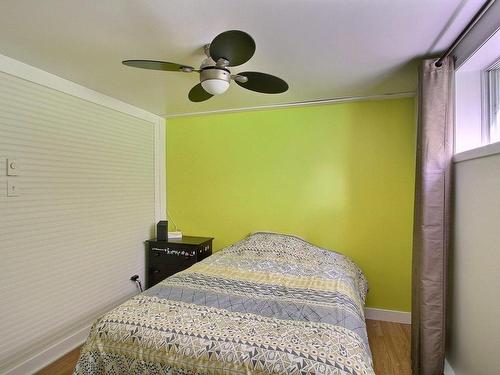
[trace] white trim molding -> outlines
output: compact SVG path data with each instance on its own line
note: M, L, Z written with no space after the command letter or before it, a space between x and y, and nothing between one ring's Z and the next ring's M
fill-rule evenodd
M417 93L413 92L399 92L397 93L390 93L378 95L358 96L342 97L326 99L315 100L294 102L250 107L244 107L231 109L227 109L208 111L192 112L176 114L163 114L162 116L168 119L191 116L195 116L225 113L231 113L249 111L274 109L303 106L319 105L361 101L382 100L415 97Z
M37 68L3 55L0 55L0 71L31 82L89 101L144 120L155 124L160 116L149 112L101 93Z
M453 369L446 358L445 357L444 374L445 375L456 375Z
M84 343L88 335L91 325L87 325L77 330L72 334L53 345L42 352L37 354L15 367L8 371L5 375L22 375L35 372L43 368ZM411 324L411 313L398 311L373 308L365 308L365 315L366 319L386 321L407 324ZM449 364L446 360L444 375L456 375Z
M15 367L8 371L5 375L22 375L35 372L43 368L84 343L88 336L91 325L86 325L48 348L42 352L37 354ZM411 324L411 313L398 311L373 308L365 308L365 315L366 319L386 321L407 324ZM454 371L447 361L445 361L445 368L444 375L455 375Z
M88 336L91 326L90 324L77 330L73 333L61 340L42 351L36 354L5 373L5 375L19 375L32 374L42 369L84 343Z
M495 143L490 144L480 147L476 148L466 151L458 153L454 155L453 160L456 163L479 158L500 154L500 141Z
M156 222L167 219L166 189L166 120L160 117L159 116L155 124L155 220Z
M6 371L3 375L23 375L36 373L78 347L84 344L88 337L94 319L91 319L91 323L87 320L79 327L75 327L70 333L60 339L55 343L47 348L30 356L26 359ZM133 296L129 296L116 303L107 307L95 314L95 319L131 298Z
M375 308L365 308L365 318L371 320L376 320L392 322L400 323L405 324L411 324L411 312L407 312L392 310L381 309Z

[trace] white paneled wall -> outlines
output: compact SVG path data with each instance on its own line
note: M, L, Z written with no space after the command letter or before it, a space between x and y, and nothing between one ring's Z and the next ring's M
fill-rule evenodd
M498 352L500 331L500 301L499 297L500 275L500 149L497 144L484 147L482 151L496 147L496 152L474 158L481 149L468 151L457 155L461 160L455 163L454 225L453 247L450 258L450 279L449 288L447 361L456 375L500 375L500 364ZM474 157L467 160L467 156Z
M155 128L154 123L0 72L0 369L3 373L90 322L103 312L136 293L136 287L128 278L137 273L144 279L144 241L153 235L155 216ZM6 158L15 158L19 169L19 176L7 176ZM7 181L15 182L19 196L7 197Z

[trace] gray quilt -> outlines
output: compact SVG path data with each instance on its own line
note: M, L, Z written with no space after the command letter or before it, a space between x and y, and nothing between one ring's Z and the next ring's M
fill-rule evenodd
M74 374L355 374L374 375L367 337L363 309L367 288L366 280L360 269L345 256L315 246L297 237L270 233L256 233L198 263L187 270L170 277L154 287L122 304L96 321L84 346Z

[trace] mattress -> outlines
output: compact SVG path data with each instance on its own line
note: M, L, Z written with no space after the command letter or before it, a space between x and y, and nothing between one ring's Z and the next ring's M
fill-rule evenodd
M168 278L145 292L132 298L98 319L93 325L74 371L74 375L93 374L170 374L174 375L201 374L374 374L367 335L363 309L367 290L367 281L361 270L347 257L335 252L320 248L297 237L270 233L254 233L243 240L218 252L186 270Z

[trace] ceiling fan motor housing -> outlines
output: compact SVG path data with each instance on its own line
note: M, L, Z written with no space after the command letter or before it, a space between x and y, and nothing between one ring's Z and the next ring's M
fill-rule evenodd
M204 67L200 73L200 79L202 87L209 93L213 95L221 94L228 89L231 77L229 70L224 68L214 67Z

